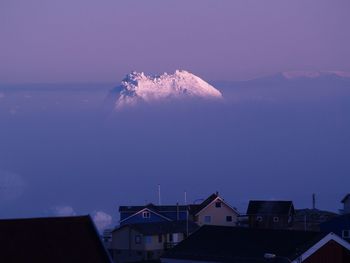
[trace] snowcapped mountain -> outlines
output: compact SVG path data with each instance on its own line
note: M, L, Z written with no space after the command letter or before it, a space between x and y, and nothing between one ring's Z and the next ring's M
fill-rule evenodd
M169 74L165 73L159 76L148 76L143 73L133 72L129 74L124 78L119 86L112 90L116 100L114 105L117 109L125 106L134 105L140 102L150 103L167 99L201 98L208 99L221 99L222 95L221 92L197 76L186 71L182 70L176 70L174 74Z

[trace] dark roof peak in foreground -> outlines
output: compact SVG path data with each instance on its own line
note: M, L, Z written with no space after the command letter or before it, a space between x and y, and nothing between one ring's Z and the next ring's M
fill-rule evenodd
M90 216L61 217L32 218L18 219L0 219L0 262L23 263L21 262L52 263L75 263L77 262L110 263L111 261L102 243Z
M251 200L249 203L247 211L247 215L255 215L259 214L272 215L281 215L290 213L291 209L294 210L293 202L291 201L275 201L255 200Z
M229 262L242 262L239 260L257 260L256 262L264 261L264 253L270 253L285 257L292 260L304 252L311 246L326 236L327 233L284 230L250 229L250 228L219 226L205 225L195 232L185 240L164 255L163 258L176 258L180 259L212 261Z

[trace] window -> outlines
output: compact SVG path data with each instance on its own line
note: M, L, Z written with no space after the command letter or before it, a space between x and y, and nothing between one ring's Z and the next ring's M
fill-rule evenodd
M142 214L143 218L150 218L150 212L146 211L145 210Z
M145 244L149 244L152 243L152 236L144 236L144 240Z
M226 221L228 222L232 222L232 216L226 216Z
M273 217L273 222L279 222L279 217Z
M135 244L140 244L141 242L141 236L140 235L136 235L135 238Z
M216 209L217 208L221 208L221 202L219 201L218 200L215 204Z
M343 230L342 233L342 238L350 238L350 230Z
M163 242L163 238L162 234L159 234L158 237L158 242L161 243Z
M173 235L171 232L168 236L168 242L173 242Z
M258 222L262 222L263 220L264 219L260 216L257 216L256 219Z
M206 223L210 223L211 221L211 216L205 216L204 219L205 224Z

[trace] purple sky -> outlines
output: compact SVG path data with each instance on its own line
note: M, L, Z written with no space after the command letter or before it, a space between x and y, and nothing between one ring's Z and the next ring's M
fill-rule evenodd
M131 70L144 71L148 73L159 73L182 68L193 72L209 80L221 80L242 79L287 70L339 70L350 71L350 0L295 0L291 1L271 0L229 0L225 1L193 0L166 1L162 0L143 1L89 0L62 0L58 1L36 0L0 0L0 83L30 82L119 82L122 77Z

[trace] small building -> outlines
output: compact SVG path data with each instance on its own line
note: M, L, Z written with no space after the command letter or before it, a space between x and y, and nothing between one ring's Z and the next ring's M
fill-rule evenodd
M350 212L350 193L346 194L344 198L341 201L342 204L343 202L343 206L342 213L345 214L349 214Z
M239 214L237 210L229 205L223 198L219 196L218 192L211 195L200 204L198 205L190 205L189 210L192 220L199 225L215 225L232 226L236 226L238 221Z
M350 214L345 214L333 218L330 220L321 224L320 227L321 231L332 232L333 232L344 239L350 242Z
M161 259L161 263L188 263L192 262L201 263L227 262L236 263L257 263L261 262L280 263L290 262L295 263L346 263L350 262L350 244L333 233L328 233L274 229L263 229L221 226L211 226L207 225L202 227L182 242L172 249L164 253Z
M79 216L75 217L62 217L40 218L16 219L0 219L0 262L15 263L31 262L40 263L75 263L79 262L92 263L111 263L112 261L108 254L90 217L91 216Z
M111 251L113 260L117 263L142 261L159 259L163 252L171 248L183 240L188 235L198 229L198 226L192 222L184 221L168 221L166 222L144 223L125 225L123 225L113 230L112 235Z
M260 201L254 200L249 202L248 208L246 213L249 219L249 227L256 228L279 229L285 229L290 228L293 224L295 211L294 206L292 201Z

